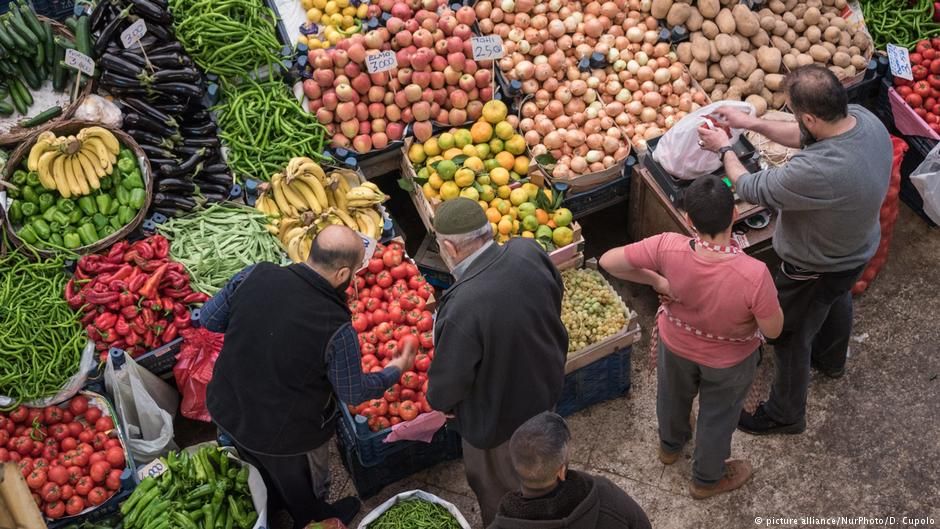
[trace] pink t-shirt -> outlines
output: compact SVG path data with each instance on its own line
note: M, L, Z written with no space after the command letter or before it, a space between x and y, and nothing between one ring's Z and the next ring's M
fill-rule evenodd
M625 257L633 267L654 270L669 281L673 293L679 301L671 303L668 308L672 315L695 329L725 338L742 339L754 336L758 328L756 318L769 318L775 314L779 306L776 289L769 271L764 263L742 253L722 261L705 260L690 247L690 237L674 233L663 233L624 247ZM658 323L660 337L668 348L679 356L708 367L725 368L736 365L748 357L760 344L759 338L755 337L745 342L720 340L698 335L668 320L666 314L661 314Z

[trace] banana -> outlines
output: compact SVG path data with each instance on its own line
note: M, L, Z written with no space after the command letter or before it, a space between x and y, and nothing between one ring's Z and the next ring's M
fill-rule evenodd
M334 199L337 208L348 212L348 206L345 193L338 187L334 189L330 189L329 193L331 194Z
M45 189L58 189L55 178L52 173L52 163L61 153L57 150L50 151L47 151L42 154L37 163L37 171L40 182Z
M292 261L296 263L303 262L304 260L301 256L300 247L301 237L295 237L288 242L287 247L287 252L289 257Z
M91 188L88 181L85 176L83 169L78 158L74 153L68 157L67 163L71 173L78 184L82 196L87 195L91 193Z
M91 189L96 190L100 189L100 183L98 171L104 171L91 160L87 152L80 150L75 156L79 163L81 170Z
M295 176L298 172L301 165L309 163L315 163L313 160L307 157L300 156L292 158L289 162L285 172L287 176Z
M111 152L100 138L92 137L84 140L82 146L83 150L87 146L95 153L99 165L104 168L116 163L116 155Z
M91 146L87 144L83 144L82 148L78 151L81 157L89 162L90 167L98 178L102 178L108 175L103 166L99 161L96 150ZM83 168L85 165L83 162Z
M39 135L37 141L30 150L28 157L27 166L29 171L37 171L39 166L39 161L41 156L46 153L57 148L54 144L56 137L51 131L46 131Z
M256 198L255 208L269 216L279 215L279 212L276 206L267 192L263 192Z
M300 174L310 174L322 182L327 178L322 168L319 164L308 159L308 161L300 165L297 169Z
M288 183L286 179L281 179L277 185L279 186L285 197L293 208L300 212L310 209L310 206L306 203L301 195L295 191L295 189Z
M376 227L371 217L365 214L363 210L359 210L355 212L355 217L360 227L359 231L365 235L370 237L374 237L376 232Z
M280 184L284 176L279 173L273 176L271 181L273 194L276 204L282 215L297 216L297 211L291 206L283 192L280 185Z
M358 201L369 201L373 203L381 203L384 199L384 194L376 193L372 188L365 186L358 186L351 189L346 195L346 197L349 202Z
M302 239L300 245L300 251L302 256L309 256L312 246L313 238L308 236L303 238Z
M308 185L315 195L318 203L322 205L328 204L328 199L327 194L321 181L314 176L308 173L304 173L296 176L297 179Z
M348 209L352 209L361 208L366 209L374 207L377 203L373 200L369 199L354 199L347 202Z
M356 222L347 212L336 208L332 208L332 213L339 217L346 226L354 230L358 230L360 228Z
M378 186L372 182L368 181L367 181L363 183L362 182L361 187L365 187L371 189L377 194L381 196L384 196L384 194Z
M321 202L318 198L313 188L306 181L299 179L295 179L290 185L294 191L301 195L311 211L317 214L322 213L324 205L327 202L325 200Z
M99 138L111 153L115 155L119 153L120 149L120 145L116 137L108 130L99 126L90 126L80 130L77 137L81 140L84 141L89 138Z
M75 182L75 187L72 186L66 173L65 164L67 157L63 153L55 158L52 167L52 176L54 177L56 184L56 188L64 198L69 198L73 195L79 195L76 191L78 188L77 182Z
M285 236L292 229L300 225L299 219L292 217L288 217L281 222L278 226L278 232L277 236L282 242L287 240Z
M342 191L344 195L351 189L348 179L343 176L344 175L338 172L339 171L332 173L337 177L336 180L338 184L338 188Z
M380 239L384 229L385 222L384 220L379 212L372 208L361 210L365 215L372 219L373 223L376 227L376 233L375 237Z

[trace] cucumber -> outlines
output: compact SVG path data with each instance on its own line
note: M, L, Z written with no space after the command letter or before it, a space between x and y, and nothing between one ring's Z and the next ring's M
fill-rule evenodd
M17 79L14 79L12 84L11 97L12 103L18 113L25 115L27 111L28 106L22 96L20 89L21 82Z
M34 127L42 124L60 115L63 110L60 106L54 106L42 112L31 118L20 121L19 126L26 128Z
M64 23L69 30L74 34L77 28L77 19L73 16L68 16L64 21Z
M5 35L12 40L15 49L22 54L31 54L32 50L30 45L26 41L25 39L20 36L18 32L14 31L9 20L5 20L3 24L2 24Z
M8 35L4 25L0 22L0 43L7 51L11 53L18 49L13 39Z
M43 25L44 39L47 68L51 70L55 57L55 47L54 36L51 24L46 21Z
M37 52L33 58L33 62L34 66L38 68L42 66L45 62L45 47L44 43L40 43L36 48Z
M82 53L90 57L93 57L93 45L91 40L90 23L90 19L88 15L83 15L78 18L76 31L75 32L75 41L76 49Z
M64 49L76 49L74 42L60 36L56 36L54 39L56 45L60 46Z
M65 49L57 44L55 47L52 79L53 89L56 91L61 92L65 90L68 80L68 73L66 68L63 63L65 55Z
M22 2L19 6L20 12L27 25L40 40L44 40L45 31L44 30L43 25L29 6Z
M27 107L31 106L34 100L28 87L24 84L22 80L17 79L17 88L19 92L20 97L23 101Z
M0 101L0 116L4 116L4 117L8 116L12 114L14 110L14 108L11 104L4 101Z
M5 87L1 89L0 90L0 101L5 101L10 94L9 88Z
M17 63L20 72L30 89L37 90L42 86L42 79L40 79L36 70L28 61L28 59L24 57L20 57Z
M11 7L9 11L11 17L10 22L12 28L19 32L22 37L33 47L40 45L40 39L30 28L19 10Z
M18 71L12 63L15 59L11 57L6 60L0 61L0 73L8 77L13 77L19 75Z

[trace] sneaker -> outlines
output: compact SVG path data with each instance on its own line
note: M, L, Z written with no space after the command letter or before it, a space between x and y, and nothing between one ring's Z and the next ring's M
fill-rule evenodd
M765 403L761 402L752 415L742 410L737 428L742 431L754 435L785 434L799 434L804 432L806 427L804 417L792 424L786 424L780 423L771 418L766 412Z
M845 366L835 369L825 368L813 362L812 366L813 368L828 378L833 379L839 379L845 374L846 370Z
M353 496L349 496L341 499L330 505L331 509L336 513L333 516L340 519L343 523L345 525L349 526L361 509L361 503L359 499Z
M693 482L690 486L690 494L693 499L700 500L708 498L716 495L734 490L742 486L752 475L753 471L750 463L742 460L730 460L726 462L725 475L715 484L706 486L697 484Z
M681 451L671 452L666 451L661 445L659 448L659 460L665 465L672 465L679 459L681 455Z

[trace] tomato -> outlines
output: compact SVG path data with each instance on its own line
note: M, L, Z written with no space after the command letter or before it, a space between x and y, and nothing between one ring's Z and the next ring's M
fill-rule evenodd
M75 485L75 491L78 495L83 496L87 496L88 494L94 486L94 484L91 477L87 476L83 476L78 479Z
M61 496L62 500L67 500L75 495L74 491L74 486L67 484L60 486Z
M391 425L390 421L387 417L381 416L376 418L377 422L378 430L380 431L389 428Z
M91 430L83 430L78 436L78 440L83 443L89 443L93 441L94 437L94 432Z
M30 489L35 490L39 490L47 481L47 474L46 470L42 469L35 469L29 473L29 474L26 478L27 483Z
M916 93L914 93L909 95L905 98L905 102L912 107L917 108L922 107L923 101L922 96Z
M401 339L399 343L399 347L402 352L409 351L412 353L416 353L419 347L419 342L418 337L411 333L409 327L409 333Z
M399 415L403 421L408 421L412 420L417 417L419 411L413 401L408 400L401 403L399 410Z
M388 402L384 399L373 399L369 401L369 410L373 412L373 415L381 416L386 414L388 410Z
M35 443L29 438L24 436L12 439L9 444L10 448L16 450L20 454L24 456L29 455L33 449Z
M33 470L33 464L32 459L27 457L22 459L17 462L17 466L24 478L29 476L29 475Z
M21 460L22 457L18 452L12 451L10 452L9 453L9 460L13 462L17 462Z
M402 323L405 319L404 312L399 303L393 302L389 304L388 314L390 322L398 324Z
M61 491L58 484L52 482L48 482L43 485L40 494L45 502L49 502L58 501L61 497Z
M100 505L108 499L109 495L105 489L101 487L95 487L88 493L87 498L89 503L95 506Z
M89 458L89 465L93 465L95 463L101 461L106 461L105 452L103 451L97 451L92 454Z
M918 52L914 52L916 53L910 53L909 56L909 60L911 64L921 64L924 60L922 55Z
M932 113L933 112L928 112L925 118L924 117L925 120L928 124L933 123L940 123L940 119L937 115Z
M390 419L390 426L393 426L401 423L402 422L400 417L396 416L392 416Z
M119 490L121 486L121 482L122 470L118 469L112 469L109 473L105 483L107 489L113 491Z
M408 400L412 400L412 401L416 398L417 394L415 390L408 388L403 388L400 395L400 401Z
M371 287L370 295L374 298L380 303L384 296L385 290L381 287L377 285Z
M390 269L401 264L402 260L402 253L399 251L393 251L395 250L383 253L383 262L386 268Z
M2 447L6 446L9 441L11 437L10 432L4 429L0 429L0 447Z
M425 350L433 348L434 344L434 337L432 331L428 330L418 335L420 346ZM419 322L419 328L420 326L420 320Z
M398 355L400 351L398 341L393 339L385 342L380 350L383 357L387 359L391 359Z
M390 271L390 275L396 280L401 279L408 279L408 269L406 264L402 263L392 267Z
M86 421L89 426L94 424L102 415L101 410L95 407L89 407L84 416Z
M400 384L394 384L393 386L387 389L383 395L383 397L387 402L392 403L397 402L399 399L401 388Z
M35 424L41 420L43 414L43 410L39 408L28 408L28 414L27 419L25 422L31 425Z
M434 411L427 400L426 396L422 395L419 399L419 401L417 404L420 409L420 412L425 413L429 413Z
M393 339L393 331L392 327L389 323L385 322L380 324L375 327L374 331L379 342L384 343L392 339Z
M95 483L100 483L104 482L111 468L107 461L103 460L91 464L89 471L89 475Z
M426 280L423 276L419 275L412 275L408 281L408 285L409 289L417 291L419 289L425 284L427 284Z
M84 430L84 426L79 422L73 421L67 424L70 437L77 437Z
M106 450L106 460L112 469L123 469L125 466L124 450L119 447L111 447Z
M56 519L60 518L65 515L66 509L65 504L61 501L57 500L46 504L44 512L47 517L51 519Z
M15 423L24 423L28 419L29 413L28 409L23 406L19 406L9 413L9 418Z
M912 65L912 75L915 81L923 80L929 75L929 71L926 66L920 65Z
M928 109L929 110L933 108L936 105L937 101L936 99L932 97L927 97L923 104L923 107Z
M352 326L354 330L358 333L364 332L368 328L369 324L368 318L361 312L353 314L352 319Z
M420 318L416 324L417 330L423 333L432 331L434 324L434 320L432 314L428 311L424 311L420 313Z
M389 405L388 414L391 416L399 416L400 404L402 403L398 402L391 402Z
M57 458L59 451L57 447L53 446L44 446L42 453L43 458L49 460L53 460Z
M386 270L384 270L376 274L376 285L383 289L391 287L393 283L394 279L391 273Z
M100 417L95 423L95 430L98 432L102 432L106 433L112 431L114 428L114 423L111 417Z
M73 516L79 514L85 507L83 499L79 496L71 496L66 503L65 511L69 516Z
M10 460L10 455L9 451L5 448L0 448L0 463L6 462Z
M940 124L936 123L930 123L929 125L931 129L935 131L936 132L940 133ZM16 455L15 453L13 454L11 454L11 456Z
M371 287L371 286L376 284L376 274L371 272L366 272L363 277L366 283L366 286Z
M76 454L73 459L73 464L80 467L84 467L87 466L90 455L84 453L79 451Z
M48 469L47 474L48 480L59 485L65 485L69 480L69 473L66 467L59 465L53 465Z
M378 343L378 338L374 331L369 331L371 332L362 333L360 336L361 339L367 343L374 345Z
M113 438L109 438L107 442L106 440L105 447L107 449L113 448L115 447L124 449L123 448L120 441L120 440Z
M418 371L426 372L429 369L431 360L426 354L419 354L415 359L414 368Z
M43 411L43 422L48 425L56 424L62 421L63 417L63 410L56 406L48 406Z
M67 423L68 423L74 420L74 414L68 410L67 409L63 409L62 414L62 421L60 422Z
M369 262L367 266L367 270L371 273L376 274L384 270L384 263L382 259L373 257Z
M373 312L372 317L373 323L377 325L389 321L388 314L384 309L379 308Z

